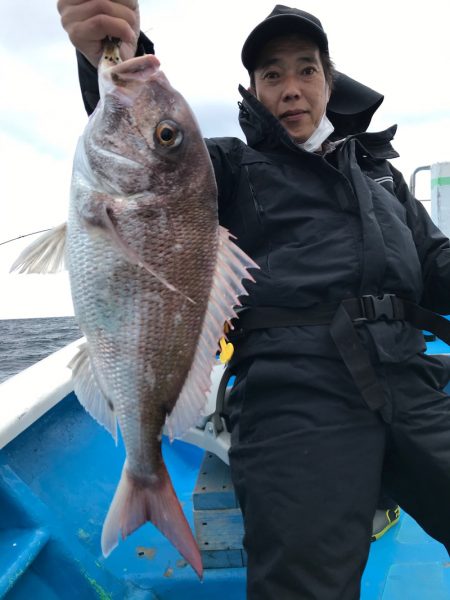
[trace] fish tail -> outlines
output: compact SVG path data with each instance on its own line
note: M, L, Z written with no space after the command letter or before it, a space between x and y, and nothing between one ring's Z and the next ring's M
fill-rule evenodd
M163 464L154 482L149 478L144 481L130 474L125 463L117 489L103 526L101 541L103 555L107 557L118 544L119 535L124 539L148 521L152 522L177 549L190 564L201 580L203 573L202 561L198 547L174 490L167 469Z

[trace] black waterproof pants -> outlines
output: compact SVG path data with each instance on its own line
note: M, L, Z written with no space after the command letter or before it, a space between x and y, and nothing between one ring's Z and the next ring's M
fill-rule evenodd
M383 474L386 491L432 536L450 548L450 398L442 389L448 382L448 368L439 358L419 354L404 364L377 365L377 372L382 377L387 403L380 413L369 410L360 396L346 367L340 361L312 356L292 356L254 359L238 370L235 384L230 397L232 440L230 459L233 479L244 516L245 530L244 544L248 554L247 585L248 600L358 600L360 593L360 580L368 557L374 512L376 508Z

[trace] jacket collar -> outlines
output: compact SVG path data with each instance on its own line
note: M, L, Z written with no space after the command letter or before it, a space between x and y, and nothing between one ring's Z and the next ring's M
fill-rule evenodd
M239 122L247 140L248 145L253 148L263 150L269 150L279 148L280 144L297 147L277 118L268 111L262 103L252 94L240 84L239 91L243 99L239 104Z
M392 125L391 127L379 132L365 132L349 136L345 140L345 142L352 139L355 139L364 153L375 159L390 159L399 157L399 155L393 147L391 143L395 135L397 129L397 125Z

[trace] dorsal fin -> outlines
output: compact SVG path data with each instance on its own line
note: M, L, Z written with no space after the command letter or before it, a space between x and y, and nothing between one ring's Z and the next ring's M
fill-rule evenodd
M216 362L215 357L218 347L219 340L223 335L224 323L235 317L234 307L239 305L238 296L247 295L242 279L254 280L248 272L248 268L258 268L255 262L244 253L230 238L229 232L219 225L219 237L218 252L212 287L202 328L199 338L192 365L180 395L172 412L167 416L166 423L170 438L181 437L189 428L197 423L207 402L207 394L211 386L211 371Z

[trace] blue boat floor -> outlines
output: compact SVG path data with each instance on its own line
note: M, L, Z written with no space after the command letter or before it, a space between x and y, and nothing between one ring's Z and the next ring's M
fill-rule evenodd
M17 580L8 591L8 600L49 600L60 597L65 600L99 598L149 600L245 600L245 570L241 568L207 570L202 583L173 547L151 524L147 524L126 539L105 560L100 551L101 528L121 472L124 456L122 442L116 449L109 435L88 416L72 393L0 452L0 531L6 535L0 535L0 588L3 576L13 563L28 566L27 577L17 571ZM450 562L444 547L426 535L410 517L403 513L398 524L371 546L369 559L362 581L361 600L448 600L450 596ZM176 491L190 523L193 528L192 494L203 455L201 449L179 442L170 443L163 438L163 453ZM8 548L17 548L21 541L29 538L36 541L33 555L18 562ZM69 573L77 571L83 575L83 584L70 585ZM21 531L13 543L11 536Z
M371 545L370 555L362 581L361 600L450 600L450 561L444 546L434 540L424 532L410 516L403 513L398 524L390 529L382 538Z
M361 585L361 600L450 600L450 561L444 547L426 534L409 515L403 514L399 523L389 531L379 540L372 544L368 561ZM157 598L163 600L178 600L182 598L188 600L245 600L245 569L226 569L206 570L203 583L198 582L187 566L183 573L176 572L169 578L161 578L154 584L153 589Z

